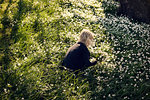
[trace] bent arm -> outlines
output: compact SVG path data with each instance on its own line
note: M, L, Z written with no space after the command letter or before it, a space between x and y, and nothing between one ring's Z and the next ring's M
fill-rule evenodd
M90 62L89 59L86 58L85 61L85 66L87 67L95 65L97 62L98 61Z
M83 57L85 66L83 67L87 67L95 65L97 62L98 61L90 62L90 54L88 50L84 50L84 56Z

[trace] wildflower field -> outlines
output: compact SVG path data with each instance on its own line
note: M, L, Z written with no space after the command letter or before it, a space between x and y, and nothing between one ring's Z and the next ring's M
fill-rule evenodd
M138 22L125 16L117 16L117 10L119 3L112 0L0 0L0 100L149 100L150 98L150 29L150 25L140 22ZM91 59L94 58L99 62L96 65L88 68L83 72L81 72L77 75L67 69L62 69L59 67L64 56L69 47L73 45L78 39L78 37L82 29L90 29L95 35L95 44L89 48L91 55Z

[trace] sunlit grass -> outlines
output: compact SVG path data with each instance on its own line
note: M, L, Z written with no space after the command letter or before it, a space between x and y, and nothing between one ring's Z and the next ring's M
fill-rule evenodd
M115 99L149 99L149 80L150 70L148 66L149 58L148 59L149 51L149 25L142 23L133 22L126 17L121 16L121 17L114 15L114 12L117 7L117 3L112 1L104 0L103 2L100 0L34 0L19 0L15 1L13 0L11 4L7 1L3 2L0 6L2 7L0 17L0 25L1 33L0 37L1 41L0 68L0 99L45 99L43 100L51 99L56 99L63 100L68 99L72 100L85 99ZM59 67L62 60L68 48L77 42L80 33L82 29L90 29L95 35L95 44L91 47L89 49L91 53L91 58L95 58L98 62L98 64L90 67L83 72L79 72L79 75L76 75L72 72L66 69L62 70ZM4 12L8 6L8 9L5 14Z

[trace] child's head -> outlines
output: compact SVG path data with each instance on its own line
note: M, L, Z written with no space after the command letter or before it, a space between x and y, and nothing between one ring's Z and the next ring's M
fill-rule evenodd
M92 41L94 37L94 34L90 31L85 29L84 28L81 32L79 39L79 42L81 42L85 44L87 46L91 45Z

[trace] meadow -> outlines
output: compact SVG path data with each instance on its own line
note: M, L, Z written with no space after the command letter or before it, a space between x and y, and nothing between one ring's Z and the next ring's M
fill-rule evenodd
M136 21L123 15L119 16L116 14L119 3L112 0L1 0L0 3L0 99L3 100L104 100L102 99L111 100L146 100L150 99L150 60L149 56L150 52L150 25ZM90 67L76 75L71 70L60 68L62 60L68 48L78 41L78 37L82 29L90 29L95 35L95 44L89 48L91 55L91 59L94 58L99 62L94 66Z

